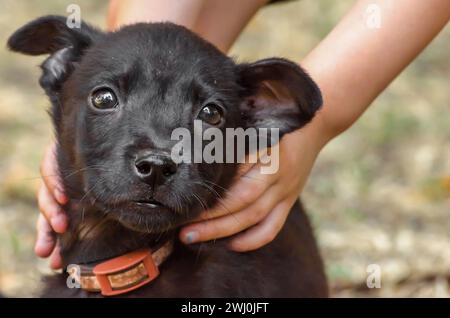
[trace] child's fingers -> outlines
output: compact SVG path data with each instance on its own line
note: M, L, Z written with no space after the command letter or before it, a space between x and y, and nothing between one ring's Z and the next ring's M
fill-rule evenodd
M40 214L38 219L36 229L37 227L37 237L34 249L36 255L40 257L47 257L51 254L54 249L56 242L55 235L54 237L53 231L48 222L42 214Z
M40 169L42 178L49 192L56 200L59 204L63 204L67 203L68 199L63 190L60 180L57 165L55 151L56 144L54 143L45 150L43 161L42 160Z
M66 230L67 226L67 218L59 205L49 191L47 187L43 184L41 184L38 194L38 205L41 212L51 226L54 231L58 233L62 233Z

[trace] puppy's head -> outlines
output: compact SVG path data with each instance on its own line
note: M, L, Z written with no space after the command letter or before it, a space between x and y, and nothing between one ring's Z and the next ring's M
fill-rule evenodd
M150 232L164 231L196 216L206 206L211 206L229 185L238 165L230 163L175 163L171 156L171 151L176 142L170 137L176 128L186 128L194 135L194 120L200 120L204 128L213 127L225 132L226 128L278 128L281 136L299 128L311 120L322 103L319 89L307 74L297 65L284 59L272 58L249 64L237 64L214 47L183 27L168 23L131 25L111 33L103 33L83 23L80 28L69 28L64 17L46 16L33 21L19 29L9 38L8 45L11 50L32 55L49 54L43 65L40 83L52 102L52 114L59 146L58 157L62 179L70 197L82 204L87 202L128 227L139 231Z

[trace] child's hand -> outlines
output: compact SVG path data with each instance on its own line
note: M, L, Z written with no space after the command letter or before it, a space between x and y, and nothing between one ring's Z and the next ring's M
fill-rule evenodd
M50 266L54 269L61 268L61 258L54 233L63 233L67 228L67 218L60 205L66 204L68 200L64 193L58 175L58 170L55 154L55 142L46 149L43 160L41 164L41 175L43 180L37 193L39 208L41 212L37 222L37 238L35 246L35 253L41 257L47 257L51 255L50 262Z
M203 212L197 223L185 226L180 233L180 239L186 243L192 243L233 236L228 244L233 251L247 251L257 249L271 242L279 232L284 224L292 206L298 198L310 172L317 155L324 144L325 139L318 130L319 122L316 116L313 122L299 131L284 136L279 145L280 154L278 171L274 174L261 174L259 165L244 164L241 168L241 176L227 193L222 201L217 204L215 208Z

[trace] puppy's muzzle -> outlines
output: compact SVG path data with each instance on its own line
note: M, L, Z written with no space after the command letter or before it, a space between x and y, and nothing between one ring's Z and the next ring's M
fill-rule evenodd
M134 164L135 166L135 172L138 178L143 182L153 187L154 188L163 183L177 172L177 166L175 162L167 155L163 154L145 154L137 157Z

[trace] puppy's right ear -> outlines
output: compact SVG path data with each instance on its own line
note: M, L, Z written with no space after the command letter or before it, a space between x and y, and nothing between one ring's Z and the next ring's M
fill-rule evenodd
M73 69L73 63L79 61L84 51L103 33L82 22L79 28L71 28L66 24L67 19L62 16L44 16L29 23L18 29L8 40L7 46L13 51L31 55L51 54L50 56L42 65L43 74L40 80L41 85L46 91L50 95L57 90Z

